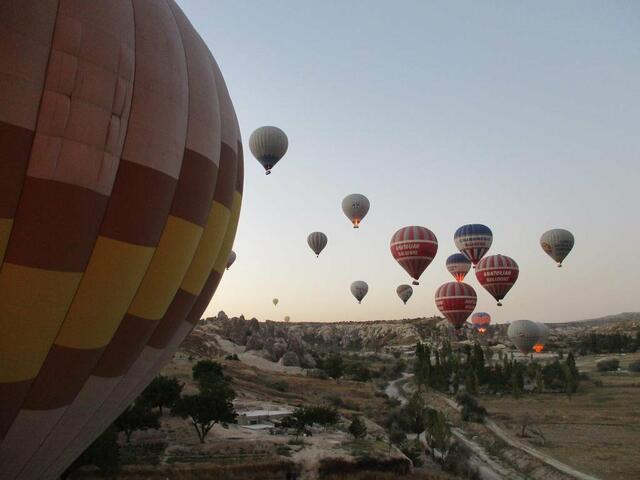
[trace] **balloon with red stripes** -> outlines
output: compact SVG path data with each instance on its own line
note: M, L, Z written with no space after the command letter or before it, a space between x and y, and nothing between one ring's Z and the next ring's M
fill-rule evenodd
M442 285L436 290L435 297L435 302L437 307L440 311L457 330L463 325L475 308L477 301L476 291L469 285L462 282L449 282Z
M456 253L449 256L446 261L446 268L452 275L459 282L463 281L466 275L471 268L471 263L466 256L460 253Z
M454 241L456 246L462 254L466 256L475 266L491 247L493 238L491 229L485 225L481 224L468 224L460 227L454 234Z
M418 281L421 275L430 264L437 253L438 245L437 239L433 232L426 228L421 226L408 226L399 229L393 236L390 242L390 250L393 257L405 270L414 279L413 284L418 285Z
M471 317L471 322L474 328L481 334L485 333L488 327L491 322L491 317L488 313L484 312L475 312Z
M498 254L483 258L476 266L476 276L479 282L497 301L497 306L502 306L501 300L506 296L517 280L519 273L519 268L517 263L511 257Z

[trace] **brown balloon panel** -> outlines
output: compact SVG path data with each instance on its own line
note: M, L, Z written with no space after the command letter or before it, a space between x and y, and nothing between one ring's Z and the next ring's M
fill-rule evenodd
M243 156L237 119L222 76L208 48L174 2L94 0L90 2L2 0L0 56L0 226L0 397L0 479L55 478L120 414L168 361L202 314L219 284L232 248L240 212L243 184Z

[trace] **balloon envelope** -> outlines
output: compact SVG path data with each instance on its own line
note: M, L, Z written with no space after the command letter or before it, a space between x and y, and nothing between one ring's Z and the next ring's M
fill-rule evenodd
M272 126L264 126L255 130L251 135L249 141L249 146L252 153L259 163L264 167L266 174L270 174L271 170L282 157L286 154L288 147L288 139L285 133L279 128Z
M491 322L491 317L488 313L484 312L475 312L471 317L471 322L474 328L480 332L480 333L484 333L487 329Z
M446 261L446 267L449 272L459 282L463 281L466 275L469 271L472 265L470 261L466 256L461 253L456 253L449 256Z
M510 324L507 331L507 335L517 348L525 355L531 352L539 337L540 331L538 326L535 322L528 320L517 320Z
M479 282L497 301L498 306L502 305L500 301L504 298L517 280L519 273L519 268L516 262L512 258L498 254L483 258L478 264L476 268L476 276Z
M277 306L278 302L279 304L279 299L277 298L273 298L272 301L273 305L276 306Z
M313 232L308 235L307 242L309 246L314 252L318 256L326 246L328 241L327 237L324 233L320 232Z
M471 286L461 282L449 282L442 285L436 290L435 297L436 306L452 325L457 329L461 327L475 308L477 300L476 292Z
M552 229L543 234L540 239L540 244L542 248L552 259L558 263L558 267L561 267L563 261L573 248L575 241L572 233L564 229Z
M288 323L290 320L290 316L285 316L284 319L285 323Z
M454 233L454 241L456 246L473 264L475 266L491 247L493 238L491 230L487 226L480 224L469 224L461 227Z
M2 207L0 301L0 478L55 479L123 410L154 377L198 321L222 278L234 238L242 200L243 178L242 145L236 117L224 80L211 53L174 1L0 2L2 37L0 44L0 203Z
M398 286L396 290L398 297L402 300L404 304L406 304L408 300L409 300L413 293L413 288L409 285L404 284L399 286Z
M390 250L393 257L415 281L413 282L416 286L421 275L431 262L437 253L438 245L437 239L433 233L429 229L419 226L408 226L400 229L392 236L390 243Z
M350 194L345 197L342 202L342 210L347 217L352 223L354 228L359 228L359 225L368 212L370 207L369 199L361 194Z
M545 324L540 322L536 322L539 329L539 335L537 340L533 348L533 349L537 354L543 351L547 342L549 334L549 327Z
M366 295L368 291L368 284L363 281L355 281L350 285L350 290L352 294L358 301L360 304L362 300Z
M227 260L226 268L227 270L232 266L235 261L237 257L235 252L232 250L229 255L228 262Z

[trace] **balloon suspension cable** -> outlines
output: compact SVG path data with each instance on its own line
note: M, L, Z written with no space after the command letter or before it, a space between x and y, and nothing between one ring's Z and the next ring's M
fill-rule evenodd
M419 285L419 282L415 280L412 282L412 285Z

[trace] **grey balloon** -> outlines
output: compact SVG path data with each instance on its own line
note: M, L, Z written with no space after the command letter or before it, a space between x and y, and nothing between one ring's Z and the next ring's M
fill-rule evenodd
M406 304L408 300L409 300L413 293L413 289L410 285L404 284L399 286L398 286L396 290L397 294L404 304Z
M558 228L546 231L540 238L540 244L542 248L552 259L558 263L558 267L561 267L563 261L571 251L575 243L574 235L569 230Z
M546 346L546 345L550 331L548 326L545 324L540 322L536 322L537 325L539 329L539 336L537 340L536 345L541 345L542 347Z
M235 252L232 250L229 255L228 260L226 265L226 269L229 270L229 269L233 264L235 261L237 257Z
M368 284L363 281L355 281L350 285L350 290L353 296L357 299L359 304L360 304L362 300L366 295L368 291Z
M283 130L273 126L264 126L255 130L251 135L249 139L249 146L253 155L264 168L267 175L271 173L271 170L286 153L288 149L288 139Z
M507 333L509 338L518 349L525 355L531 352L540 335L540 330L536 322L528 320L518 320L511 323L508 328Z
M327 237L324 233L320 232L313 232L308 235L307 242L309 246L314 252L318 256L326 246L328 241Z
M342 201L342 210L347 217L352 223L354 228L359 228L359 224L369 211L370 203L366 196L360 194L349 194Z

